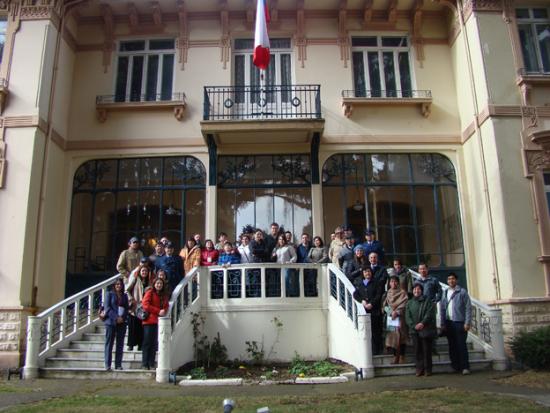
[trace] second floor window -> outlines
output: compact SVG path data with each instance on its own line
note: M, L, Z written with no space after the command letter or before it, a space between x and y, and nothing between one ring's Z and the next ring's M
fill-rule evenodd
M172 96L174 69L175 43L173 39L155 39L153 40L143 40L121 41L119 45L115 89L115 101L119 102L132 101L130 102L148 101L171 100Z
M2 60L3 53L6 37L7 23L7 19L5 16L1 16L0 19L0 63Z
M352 52L354 87L356 97L412 97L412 81L409 54L409 42L407 36L367 36L352 38Z
M550 9L544 8L521 8L516 10L516 15L525 71L528 73L550 73Z
M545 171L543 174L544 190L547 202L548 210L550 216L550 171Z

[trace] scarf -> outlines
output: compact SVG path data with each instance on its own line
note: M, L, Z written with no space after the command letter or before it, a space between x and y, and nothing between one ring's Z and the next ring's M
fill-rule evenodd
M387 290L387 295L385 304L386 304L394 311L400 311L404 309L406 305L408 300L408 296L406 292L399 288L393 289L394 288Z

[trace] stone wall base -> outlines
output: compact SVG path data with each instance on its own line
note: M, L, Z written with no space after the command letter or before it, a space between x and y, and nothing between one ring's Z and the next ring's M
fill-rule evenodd
M550 298L535 298L531 299L513 299L496 303L496 307L502 309L503 323L503 330L506 347L508 347L508 341L517 334L524 331L532 331L543 326L550 326Z
M32 314L31 309L22 307L0 307L0 369L20 367L24 364L26 341L26 333L27 317Z

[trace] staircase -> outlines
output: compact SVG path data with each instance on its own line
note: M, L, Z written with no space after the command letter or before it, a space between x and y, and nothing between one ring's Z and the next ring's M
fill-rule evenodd
M47 378L90 379L100 378L105 379L124 379L137 380L141 379L152 380L155 376L155 370L145 370L141 368L142 352L137 350L129 351L125 345L122 364L123 370L114 370L114 351L112 366L113 370L105 371L104 364L105 326L98 324L92 333L84 333L81 340L70 341L67 347L58 349L55 355L46 359L45 366L40 369L40 377ZM127 337L123 342L127 343Z
M373 361L376 377L386 376L407 375L413 375L416 373L414 359L415 361L414 351L412 346L407 346L405 360L406 364L391 364L393 361L393 355L381 355L373 356ZM438 354L432 354L433 366L433 373L453 373L448 350L447 338L438 338L434 343L434 347ZM470 367L471 371L492 370L492 359L487 358L485 350L475 349L473 342L467 342L468 347Z

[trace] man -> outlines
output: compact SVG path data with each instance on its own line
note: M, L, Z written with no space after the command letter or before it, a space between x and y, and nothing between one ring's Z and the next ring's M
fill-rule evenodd
M447 337L449 348L449 352L452 366L455 372L460 372L464 375L470 374L469 357L466 342L471 323L471 300L466 290L460 287L457 283L457 275L451 272L446 279L449 287L443 295L439 305L440 309L441 325Z
M362 274L363 276L362 280L358 280L355 285L356 289L353 294L353 298L362 304L366 311L366 312L371 314L372 338L372 350L374 355L382 353L382 325L381 300L383 293L383 288L374 278L370 266L363 269Z
M177 254L175 254L174 246L171 242L167 242L165 249L165 255L157 259L155 263L155 268L158 272L159 269L163 270L166 274L169 286L172 292L183 277L183 262L181 257Z
M125 250L121 253L117 262L116 269L121 275L124 279L124 283L127 284L128 279L131 272L133 270L138 266L140 262L143 257L143 253L141 252L140 247L139 239L136 237L132 237L128 243L129 248Z
M437 303L441 300L442 294L442 289L438 279L434 278L429 275L429 271L428 266L424 263L420 263L418 267L418 271L421 276L422 277L415 282L422 284L423 288L423 295L432 302Z
M267 257L271 257L272 252L276 245L280 230L279 227L278 223L274 222L270 225L270 234L268 234L265 238L266 249L266 253Z
M388 268L387 272L390 277L394 275L398 277L401 289L405 291L410 299L414 296L412 292L413 288L413 278L408 268L404 266L399 258L394 258L393 263L393 268ZM388 282L388 290L389 288L389 280Z
M202 242L201 235L200 233L195 233L193 237L196 243L196 245L200 247L201 248L203 248Z
M349 236L345 238L344 244L339 253L338 259L338 263L344 274L348 274L349 270L354 260L354 253L353 251L354 247L353 243L354 243L353 237Z
M380 241L376 240L375 234L373 230L369 228L365 232L365 241L363 244L364 249L367 256L372 252L376 252L378 256L378 260L382 263L384 263L385 253L384 247Z
M153 266L154 265L157 259L165 255L165 248L164 244L159 241L155 246L155 252L149 256L149 259Z
M223 251L225 243L228 241L228 235L224 232L220 232L218 238L218 243L216 243L215 248L217 250L221 252L222 251ZM193 238L195 241L195 245L198 245L195 238Z
M382 289L385 289L387 282L388 274L385 267L379 264L378 258L378 254L375 252L371 252L368 256L370 267L373 273L374 279L380 284Z
M303 233L301 237L301 242L297 249L297 263L305 263L309 262L308 255L311 248L311 243L309 234L305 233Z

